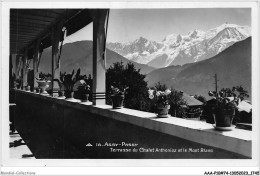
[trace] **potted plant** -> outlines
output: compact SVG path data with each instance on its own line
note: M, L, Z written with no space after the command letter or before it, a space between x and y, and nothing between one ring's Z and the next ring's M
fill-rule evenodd
M18 84L17 79L15 74L13 73L11 76L10 81L9 79L10 83L10 87L13 88L17 89L18 85L17 87Z
M84 81L86 80L80 80L80 84L78 88L78 91L77 91L80 97L82 103L83 102L87 102L88 100L89 95L90 91L90 86Z
M76 82L82 79L83 79L84 76L80 76L80 69L78 69L76 74L75 75L74 77L74 69L71 74L66 74L66 72L62 73L60 71L60 80L58 82L64 86L65 92L65 96L67 100L71 100L74 99L74 90L75 90L74 86Z
M41 73L43 72L39 73L38 77L39 78L35 77L37 81L36 81L38 84L39 89L40 87L40 94L47 95L48 95L47 91L45 90L49 87L49 83L52 82L46 78L48 77L43 73Z
M54 79L52 80L58 82L59 87L58 94L58 98L61 99L65 99L66 97L65 96L65 92L64 87L60 80L58 79Z
M112 105L113 109L119 109L123 107L124 96L126 92L126 90L129 88L123 88L125 89L121 90L119 88L112 86L111 87L111 92L112 90L111 95Z
M22 80L21 77L19 77L15 80L14 85L14 87L18 89L21 89L22 84Z
M152 100L154 100L155 105L157 109L157 117L161 118L168 117L168 113L170 108L169 100L170 98L171 90L169 89L164 90L166 91L159 91L151 89L148 90L149 98Z
M26 85L28 86L25 86L25 90L28 91L30 91L30 85Z
M227 89L222 89L218 92L213 92L211 91L208 93L213 99L210 106L211 108L211 112L214 119L214 127L219 130L232 130L232 123L235 115L235 111L240 101L244 99L244 97L248 97L247 92L240 86L236 86L238 87L233 87L232 89L226 88ZM239 95L237 97L236 91Z
M65 99L66 98L65 95L65 91L63 86L59 80L58 79L54 79L54 81L57 81L59 86L58 97L60 99Z

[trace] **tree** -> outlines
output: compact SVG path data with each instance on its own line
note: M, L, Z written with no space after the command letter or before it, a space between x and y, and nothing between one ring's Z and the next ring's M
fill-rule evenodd
M171 107L169 111L169 114L175 117L185 118L186 117L185 112L185 107L187 107L187 105L186 101L182 98L183 96L182 92L172 89L172 91L170 95L170 103Z
M239 96L238 94L238 98L240 98L242 102L243 99L244 101L244 99L249 97L248 92L249 91L245 90L241 85L239 86L234 87L233 86L232 91L237 92L238 92Z
M159 82L155 84L154 88L159 91L165 91L167 88L165 84L162 84Z
M107 104L111 104L111 100L110 96L111 92L111 86L118 88L121 90L128 88L126 93L125 96L124 107L132 109L147 111L149 108L148 97L148 93L147 82L144 80L146 76L140 73L140 69L137 70L132 63L128 63L124 67L123 62L115 62L108 70L107 68L106 77L106 92L107 98L106 100Z

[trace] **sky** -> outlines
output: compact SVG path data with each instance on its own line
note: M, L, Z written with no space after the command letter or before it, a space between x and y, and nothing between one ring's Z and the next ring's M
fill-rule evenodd
M243 26L251 26L251 10L248 8L199 8L187 9L179 8L177 9L111 9L109 17L108 30L107 42L118 42L125 43L133 41L141 36L146 38L150 40L159 42L163 40L167 35L172 34L180 34L184 35L191 31L196 30L194 29L205 31L219 26L224 23L228 23L235 24ZM73 35L69 36L65 39L65 43L83 40L92 40L92 30L93 26L91 22L91 24L82 29Z

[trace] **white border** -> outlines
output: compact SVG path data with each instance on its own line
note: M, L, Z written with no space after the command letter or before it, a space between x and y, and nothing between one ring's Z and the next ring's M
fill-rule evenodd
M9 71L8 61L9 55L9 8L84 8L82 7L90 8L164 8L229 8L252 8L252 68L252 86L253 118L253 124L258 126L253 128L253 139L252 143L253 149L252 160L241 160L219 159L217 160L213 159L209 160L205 159L190 159L144 160L94 160L96 159L87 160L21 160L9 159L9 150L8 145L2 145L3 160L1 163L2 166L83 166L174 166L174 168L156 167L138 167L132 168L126 167L104 167L100 168L92 167L85 168L79 167L76 168L79 172L76 174L89 173L97 175L110 173L114 173L116 169L118 174L140 174L140 171L145 170L144 174L155 175L173 173L172 169L179 175L186 173L194 174L198 173L203 174L201 171L228 170L232 170L232 165L234 170L259 170L259 109L259 66L259 1L249 1L243 2L239 1L231 2L208 2L204 1L198 2L84 2L80 1L74 2L30 2L26 1L20 2L7 2L2 2L1 16L3 20L1 26L2 37L1 78L1 85L8 85L9 75L8 77ZM2 139L3 144L9 144L8 123L8 107L2 105L8 105L8 86L1 86L1 95ZM75 174L75 173L75 167L71 173L70 168L67 167L59 169L59 174ZM46 174L46 170L41 167L34 167L29 170L37 170L37 173ZM179 166L200 166L187 169ZM27 170L24 168L15 168L22 170ZM214 166L223 166L220 168L216 168ZM7 171L8 167L2 168ZM214 168L204 168L210 166ZM55 168L47 168L51 170ZM254 168L251 166L258 166Z

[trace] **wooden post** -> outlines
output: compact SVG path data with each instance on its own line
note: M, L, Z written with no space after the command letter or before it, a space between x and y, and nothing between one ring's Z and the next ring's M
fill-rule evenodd
M59 87L58 83L53 81L55 79L59 79L60 67L60 63L57 63L58 59L59 46L60 36L62 30L63 24L64 23L60 22L53 27L52 32L52 82L51 86L52 92L52 96L54 96L58 94Z
M23 79L22 84L22 89L24 90L28 83L27 82L27 70L26 66L27 62L27 50L26 48L22 57L23 61L23 65L22 76L22 81Z
M16 54L11 54L10 58L11 56L10 60L11 59L10 65L11 63L12 68L11 66L12 72L12 76L14 73L16 77L16 68L17 70L16 63Z
M105 44L105 24L108 13L108 10L100 9L96 9L92 11L93 25L93 93L93 104L96 105L104 105L105 103L106 93L105 95L106 89L106 54L104 46Z
M217 94L218 87L217 82L218 82L217 78L217 74L215 74L214 78L215 76L215 91Z
M22 79L22 58L20 53L19 52L16 56L16 68L15 72L17 80L19 77L19 80ZM21 89L21 85L22 86L21 84L19 88Z
M20 65L20 54L17 54L16 57L16 64L15 69L16 67L15 72L16 78L20 77L19 76L19 70L18 70L20 66L19 63Z
M35 43L34 53L33 64L33 76L34 78L33 89L34 91L37 85L36 78L35 79L37 72L37 66L39 58L39 50L40 40L37 40Z
M9 89L13 88L13 85L14 81L12 76L13 74L13 67L12 54L10 54L9 57Z

